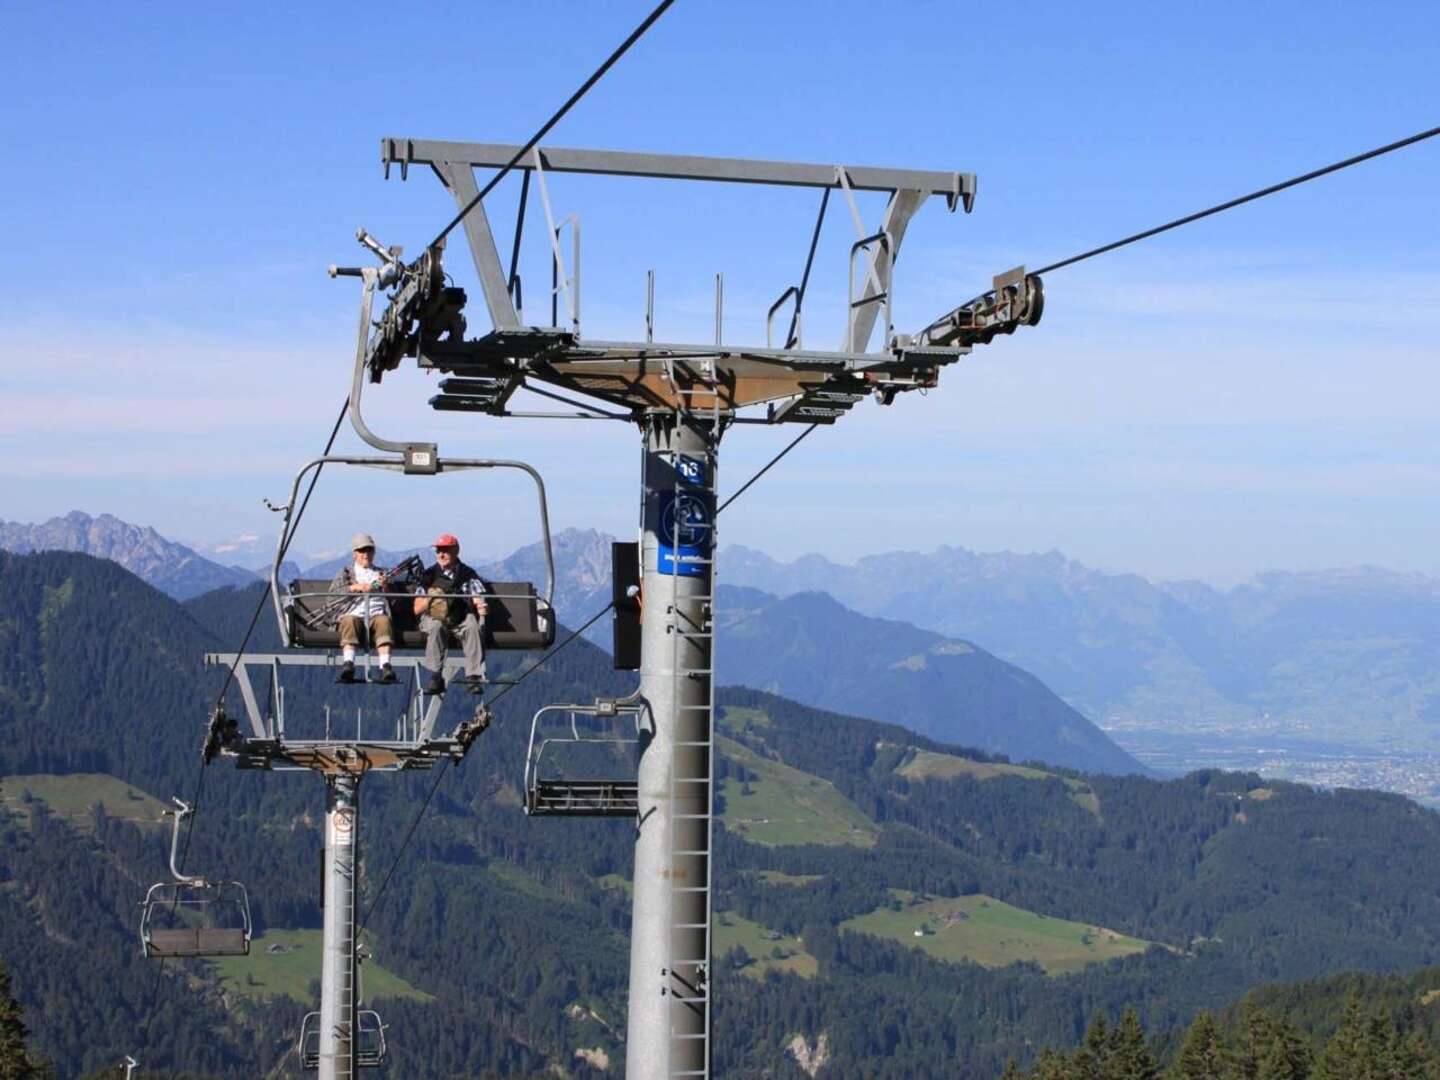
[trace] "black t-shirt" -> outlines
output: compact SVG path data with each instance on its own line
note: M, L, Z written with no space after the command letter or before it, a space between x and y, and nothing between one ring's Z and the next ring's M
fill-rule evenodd
M428 568L422 576L418 590L422 593L437 587L450 594L480 595L484 590L483 581L474 570L457 559L448 573L437 564Z

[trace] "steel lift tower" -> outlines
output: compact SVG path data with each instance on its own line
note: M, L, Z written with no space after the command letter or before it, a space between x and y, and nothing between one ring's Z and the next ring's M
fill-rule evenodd
M896 333L891 319L893 272L911 218L932 195L969 212L977 190L971 174L540 147L517 159L522 184L510 265L503 267L475 173L506 167L521 147L386 137L380 149L385 173L428 167L456 200L492 329L466 337L465 290L446 284L441 241L409 263L360 234L386 265L366 272L354 407L362 378L377 382L407 359L443 376L433 408L498 416L586 416L634 421L643 437L642 524L638 554L640 656L639 701L644 705L637 778L632 785L609 785L592 813L635 815L636 831L627 1057L630 1080L710 1076L712 1022L711 925L714 782L714 598L716 487L720 438L732 425L748 423L830 425L868 396L888 405L902 392L937 386L940 370L998 334L1038 323L1044 303L1041 282L1020 268L995 278L992 289L912 334ZM579 217L555 218L548 178L576 174L811 188L820 198L808 252L796 280L768 310L764 345L723 342L723 282L717 278L715 340L701 343L655 342L652 279L642 341L599 341L581 337ZM843 202L856 232L849 259L848 316L836 349L804 347L804 308L818 241L832 199ZM548 321L526 319L517 268L531 186L538 190L551 266ZM513 394L522 389L565 402L578 412L544 413L512 409ZM855 192L887 193L882 220L864 226ZM537 804L583 815L585 807L549 792ZM412 462L436 453L434 444L394 444ZM372 325L368 318L376 291L388 287L388 303Z

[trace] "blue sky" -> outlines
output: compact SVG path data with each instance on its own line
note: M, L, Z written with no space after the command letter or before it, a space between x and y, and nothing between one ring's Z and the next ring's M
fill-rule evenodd
M76 507L153 524L171 536L210 544L275 526L259 499L281 497L295 468L318 450L342 396L354 342L355 286L324 277L327 262L357 262L356 225L417 252L453 211L433 177L381 180L377 146L382 134L521 142L649 9L640 3L284 7L0 5L12 91L0 104L8 163L0 175L0 518L35 521ZM1440 345L1439 140L1053 275L1044 324L983 349L945 373L939 392L861 411L809 440L728 513L722 537L790 557L812 549L842 559L897 547L1058 550L1104 568L1232 583L1257 571L1368 563L1440 575ZM1400 3L1361 19L1352 5L1310 3L1174 5L726 4L682 0L546 141L558 144L976 171L980 198L969 217L928 203L910 229L897 275L896 326L917 329L1015 263L1039 264L1440 122L1434 59L1440 7ZM641 335L645 269L656 269L659 337L708 339L714 273L726 274L727 340L763 340L763 310L799 273L815 200L806 192L555 177L551 195L584 223L584 332L603 338ZM413 373L386 382L372 404L376 426L404 437L436 436L447 453L526 457L547 472L555 524L633 530L636 438L627 427L436 418L423 406L431 385ZM485 552L504 552L534 534L519 487L455 482L459 495L350 477L327 485L298 543L305 553L332 549L361 524L399 545L451 526ZM839 339L849 225L836 216L821 251L807 331L815 345ZM726 440L723 476L737 484L793 434L746 429ZM503 228L516 192L507 183L492 214ZM447 266L467 285L469 261L457 246ZM532 249L526 282L543 280L542 251Z

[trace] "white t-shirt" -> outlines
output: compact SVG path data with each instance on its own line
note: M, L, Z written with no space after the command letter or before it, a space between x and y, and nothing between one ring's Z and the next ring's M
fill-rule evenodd
M371 594L366 594L355 602L347 611L347 615L363 617L368 620L388 613L388 602L384 597ZM373 567L363 567L353 564L350 569L350 575L353 583L365 585L374 585L382 580L383 575L380 569Z

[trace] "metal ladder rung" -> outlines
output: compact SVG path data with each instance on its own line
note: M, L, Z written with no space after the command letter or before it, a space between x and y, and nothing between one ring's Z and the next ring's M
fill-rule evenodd
M707 849L672 849L671 854L676 855L694 856L699 855L708 855L712 853ZM698 891L709 891L707 887L693 887Z
M710 891L709 886L674 886L671 891L678 892L706 892ZM692 854L688 852L672 852L672 854Z

